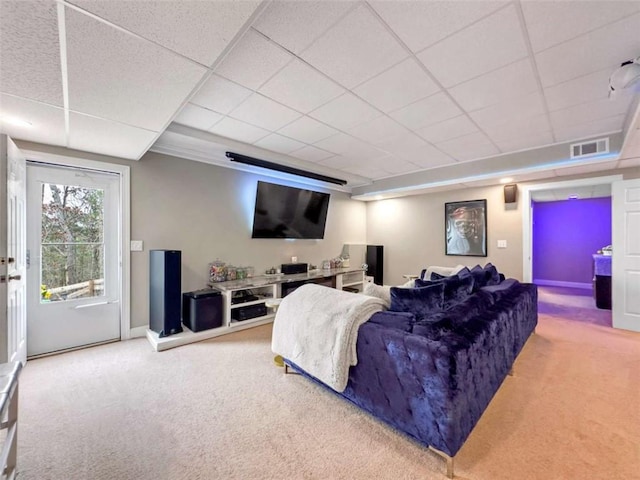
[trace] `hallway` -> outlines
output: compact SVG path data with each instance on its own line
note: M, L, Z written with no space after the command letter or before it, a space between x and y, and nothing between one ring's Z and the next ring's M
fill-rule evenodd
M611 310L598 309L595 304L595 300L591 289L584 289L563 287L543 286L538 286L538 300L539 312L554 317L561 317L567 320L573 320L582 322L595 324L608 327L612 327L612 314Z

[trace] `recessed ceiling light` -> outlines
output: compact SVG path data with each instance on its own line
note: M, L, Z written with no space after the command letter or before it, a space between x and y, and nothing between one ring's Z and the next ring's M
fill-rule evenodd
M511 177L508 177L500 179L500 183L503 184L509 183L513 181L513 178Z
M15 117L6 116L2 116L1 118L0 116L0 121L1 121L8 124L20 127L32 127L32 123L22 119Z

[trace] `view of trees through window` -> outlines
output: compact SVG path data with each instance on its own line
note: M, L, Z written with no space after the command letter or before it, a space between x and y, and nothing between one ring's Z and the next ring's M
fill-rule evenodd
M46 302L88 297L100 296L104 294L104 262L103 217L104 190L53 184L43 184L42 193L41 279L41 301Z

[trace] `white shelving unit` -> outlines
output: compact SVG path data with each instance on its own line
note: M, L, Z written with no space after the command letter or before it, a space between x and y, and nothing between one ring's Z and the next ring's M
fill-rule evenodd
M335 288L339 289L350 288L355 288L362 292L365 280L364 272L360 269L341 268L328 271L319 271L290 275L266 276L218 283L210 285L221 291L223 298L223 319L222 326L215 328L198 332L192 332L183 323L183 332L165 337L159 338L157 333L149 329L147 331L147 338L156 351L160 351L212 338L248 328L254 327L272 322L275 317L275 310L267 308L267 315L241 320L233 319L233 312L239 308L262 304L266 304L269 299L281 299L282 284L299 281L312 280L322 281L335 276ZM252 294L260 298L245 302L233 302L234 298L245 294Z
M346 287L356 289L361 292L363 289L365 280L364 271L354 271L340 274L336 276L336 288L342 290Z
M228 327L233 328L267 320L271 320L275 317L275 313L271 312L265 315L245 320L238 320L233 318L234 310L261 304L264 305L268 299L278 298L278 284L274 283L261 286L249 286L242 288L235 288L223 291L224 305L224 314L223 321ZM237 303L233 301L241 298L246 295L258 296L257 300Z

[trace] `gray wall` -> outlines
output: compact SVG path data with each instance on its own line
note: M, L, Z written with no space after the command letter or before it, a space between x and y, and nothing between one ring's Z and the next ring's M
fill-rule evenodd
M148 152L140 161L130 161L19 141L20 148L86 159L127 165L131 166L131 239L144 241L144 252L131 252L131 328L148 326L148 250L153 249L177 249L182 251L182 291L190 291L204 288L208 279L208 263L216 259L238 266L254 266L257 274L269 267L290 262L293 255L301 262L319 264L323 260L339 256L344 243L366 243L366 204L350 199L347 193L332 191L324 240L251 239L251 226L257 181L261 180L321 191L326 190L216 166Z
M502 186L489 187L450 191L385 200L369 203L367 207L367 238L370 243L385 245L385 267L384 283L394 285L404 283L403 274L419 274L421 269L433 265L446 266L483 264L493 262L506 276L520 277L522 272L522 219L520 202L512 207L505 207ZM487 199L487 257L445 256L445 235L444 204L448 202ZM507 249L496 249L496 239L507 240Z

